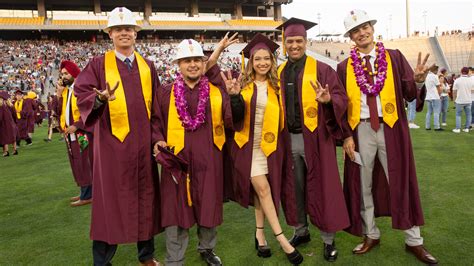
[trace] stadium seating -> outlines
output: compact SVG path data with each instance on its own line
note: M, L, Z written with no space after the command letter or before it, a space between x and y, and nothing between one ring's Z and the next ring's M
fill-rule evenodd
M469 40L468 34L464 33L463 34L440 36L438 38L440 44L446 57L453 72L459 72L462 67L470 65L473 59L471 53L472 46L474 42L474 39Z
M23 17L17 18L10 17L6 18L0 18L0 25L43 25L44 21L44 17Z
M267 20L247 19L236 19L234 20L227 20L226 22L231 26L253 26L272 27L276 27L280 25L281 25L282 21Z

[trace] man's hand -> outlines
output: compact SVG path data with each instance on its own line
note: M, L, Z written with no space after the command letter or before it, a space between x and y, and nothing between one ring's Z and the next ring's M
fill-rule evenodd
M421 59L423 53L419 52L418 57L417 64L414 70L414 76L415 82L419 83L423 83L425 80L430 68L434 66L434 64L429 67L426 66L427 61L430 55L429 53L426 55L422 63Z
M328 84L323 88L321 84L317 80L317 85L312 81L310 81L311 86L312 86L316 93L316 100L321 103L326 104L324 103L329 103L331 100L331 96L329 92L329 88Z
M62 86L62 82L57 81L59 82L56 85L56 95L59 97L61 97L63 92L65 88L66 87Z
M223 72L221 72L221 76L224 81L226 86L226 90L229 95L236 95L240 93L241 89L241 83L242 75L241 73L237 79L233 78L232 77L231 70L227 71L227 78Z
M164 148L167 147L167 143L164 141L160 141L156 142L153 149L154 155L155 156L159 154L160 152L158 148L158 146L160 146Z
M73 125L70 126L65 129L65 133L68 134L72 134L76 132L77 131L77 127Z
M106 90L100 91L95 88L93 89L96 93L97 97L102 101L112 101L116 99L115 95L114 94L119 85L119 81L117 81L117 82L113 88L112 90L108 82L106 84Z
M229 32L227 32L225 36L223 38L218 44L218 49L224 50L226 48L233 44L238 42L239 41L238 38L236 38L238 34L238 32L234 33L229 39Z
M343 147L344 153L348 155L351 161L354 161L355 159L355 143L353 139L353 137L349 137L345 139L344 138Z

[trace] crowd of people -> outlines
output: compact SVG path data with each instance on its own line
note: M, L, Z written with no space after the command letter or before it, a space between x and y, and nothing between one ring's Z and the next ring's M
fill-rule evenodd
M339 63L336 70L306 54L307 30L317 24L293 17L277 28L284 31L282 45L289 58L278 66L276 51L280 45L258 33L241 51L247 62L226 53L228 47L237 42L236 35L227 35L215 46L207 48L189 38L176 45L168 44L135 43L138 26L130 10L122 7L111 11L106 31L112 40L95 43L77 42L51 43L43 42L11 42L0 47L9 54L2 62L3 84L10 89L0 92L0 141L4 150L3 156L9 156L8 146L13 144L14 156L22 139L30 146L36 117L41 110L37 94L46 93L44 84L36 86L36 79L48 79L58 72L51 82L54 92L48 94L49 142L54 128L63 134L74 178L80 190L79 195L71 198L71 207L92 204L91 227L93 265L109 265L120 243L137 243L139 265L160 265L154 257L154 236L163 231L166 236L165 265L183 265L189 240L189 229L196 225L199 241L198 252L207 265L222 265L222 259L215 254L217 227L223 223L223 201L229 198L244 207L255 207L255 248L257 255L264 258L272 256L272 251L265 237L266 220L290 263L297 266L305 260L296 247L311 240L308 229L311 223L320 230L324 259L331 262L337 259L336 232L343 230L362 239L352 252L357 255L366 254L379 244L381 233L375 223L375 216L392 216L392 227L405 232L405 248L424 264L437 264L437 260L425 247L420 228L424 223L409 131L415 124L412 112L422 110L425 103L428 107L426 129L430 129L430 116L435 116L434 130L441 130L447 116L439 118L440 110L447 111L446 101L452 84L452 96L456 104L456 134L460 131L460 113L464 110L469 117L463 130L469 132L474 77L468 77L469 68L462 68L460 78L450 82L442 69L440 77L436 65L427 66L428 57L420 53L416 67L412 68L399 50L385 49L382 42L374 42L374 26L377 21L361 10L354 10L345 18L346 35L355 43L349 57ZM339 141L345 153L344 184L340 180L335 147ZM278 219L280 204L288 225L294 228L293 237L287 238ZM160 179L156 162L162 165ZM21 87L22 78L31 80ZM408 118L404 111L408 101Z

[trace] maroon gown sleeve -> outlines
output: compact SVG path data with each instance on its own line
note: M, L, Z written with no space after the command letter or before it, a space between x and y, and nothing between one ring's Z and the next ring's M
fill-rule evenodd
M158 101L159 97L158 94L161 87L161 85L158 77L157 72L153 63L152 64L151 62L150 67L152 78L153 96L151 114L150 121L152 129L152 145L159 141L164 141L164 139L161 128L160 119L160 111Z
M100 67L103 67L103 59L101 62L100 57L95 57L90 61L84 69L78 76L75 82L74 88L75 88L74 92L77 99L77 104L83 121L86 127L94 125L102 115L106 106L107 106L107 101L94 110L94 107L96 100L96 93L94 92L94 88L100 91L105 89L104 85L101 84L101 80L99 75L105 71Z
M348 99L344 88L338 77L336 72L329 66L320 64L325 67L317 67L322 70L321 72L322 76L320 76L321 84L324 88L328 84L331 97L331 103L325 104L318 103L320 107L322 105L324 114L326 127L333 137L336 139L342 140L343 138L341 126L345 113L347 109Z
M352 130L348 122L347 115L347 107L341 119L341 125L342 135L343 139L345 139L352 136ZM337 74L339 78L339 80L345 91L346 83L346 76L347 60L345 60L337 65ZM347 98L347 93L346 96Z
M414 72L413 70L404 56L399 50L394 50L392 57L399 58L399 75L401 78L402 84L402 88L403 96L406 101L410 102L416 99L416 111L419 112L423 111L424 102L426 95L426 88L424 84L422 88L418 89L414 79Z

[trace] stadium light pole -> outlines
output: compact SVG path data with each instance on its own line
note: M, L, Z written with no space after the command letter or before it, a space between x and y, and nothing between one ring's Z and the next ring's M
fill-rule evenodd
M425 9L422 13L424 14L422 15L424 19L424 30L425 34L429 35L427 33L427 12Z
M407 38L410 37L410 21L409 4L409 0L406 0L406 36Z
M319 34L321 34L321 21L320 23L321 19L321 13L318 12L317 15L318 22Z

